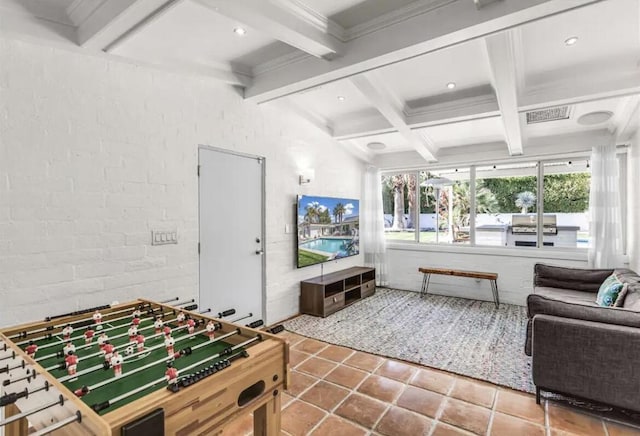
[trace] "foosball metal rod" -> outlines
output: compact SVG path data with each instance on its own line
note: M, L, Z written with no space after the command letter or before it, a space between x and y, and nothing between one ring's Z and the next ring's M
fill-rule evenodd
M165 363L170 360L173 360L173 358L165 356L163 358L134 369L128 372L122 374L121 376L108 379L88 387L90 391L94 390L109 384L115 381L117 381L162 363ZM240 329L234 331L218 337L211 341L203 343L190 348L193 350L201 348L210 344L240 333Z
M52 402L46 403L37 407L18 414L12 416L0 422L0 427L5 426L11 423L46 409L52 407L56 405L63 405L66 400L61 394L57 400Z
M97 412L103 410L118 402L138 393L166 380L166 378L162 377L130 391L105 402L90 406ZM232 351L224 353L224 352L209 356L199 361L179 370L180 371L186 371L201 365L207 362L229 354L239 348L250 344L258 340L262 340L258 336L249 340L226 349ZM230 358L235 357L233 354ZM236 353L239 355L242 353Z
M111 305L100 305L102 306L97 306L76 311L52 316L45 317L44 321L47 322L51 321L55 319L71 316L80 315L92 312L96 310L103 310L111 308Z
M8 359L15 359L16 357L15 351L13 350L12 349L11 355L5 356L1 358L0 357L0 361Z
M67 325L65 324L62 325L52 326L51 327L33 330L28 332L30 334L32 333L45 332L50 331L56 328L63 328ZM28 343L32 340L36 340L44 338L47 339L47 334L42 336L35 337L19 342L14 343L17 345L23 345ZM103 319L102 322L107 323L120 320L125 319L131 316L130 314L128 315L111 319ZM112 312L106 315L117 314L127 312L131 313L132 308L128 308L130 309L126 309ZM86 319L77 320L73 322L67 324L76 324L83 321L88 321L93 319L91 318L84 318ZM99 324L93 323L82 327L93 327ZM17 338L21 338L22 333L27 333L27 332L23 332L18 335L11 336ZM145 303L148 307L152 306L148 303Z
M22 391L18 392L6 393L0 396L0 407L3 407L9 404L13 404L18 400L22 398L27 398L31 395L43 390L48 391L50 387L49 382L45 380L45 382L43 386L39 388L34 389L30 391L26 388Z
M73 375L69 375L58 378L58 381L63 382L101 369L105 369L104 364L98 364L80 371ZM147 353L166 346L162 343L155 346L147 348L141 351L123 357L123 361L125 362L146 353ZM202 333L201 331L179 337L175 341L175 343L198 335ZM50 371L54 369L60 369L62 364L46 368L44 369ZM82 357L85 359L102 354L102 352L98 352L91 355ZM151 338L155 336L164 335L161 332L160 334L149 337ZM178 329L187 328L185 326L177 328Z
M161 301L158 303L165 304L175 301L178 301L179 299L179 297L175 297L173 298Z
M197 312L200 314L210 313L213 310L210 308Z
M253 315L254 314L250 312L249 314L236 319L229 322L234 323L235 323L240 321L244 319L251 318Z
M26 380L30 383L32 379L36 379L37 372L29 369L27 369L27 374L24 376L17 378L11 379L7 379L3 380L2 385L2 386L6 387L12 383L16 383L20 381Z
M66 426L74 422L82 423L82 415L80 411L75 411L77 412L73 415L50 426L44 428L34 433L30 434L30 436L41 436L52 433L54 431Z
M170 305L171 307L175 307L177 308L181 306L189 305L190 304L195 303L195 299L193 299L189 300L180 302Z

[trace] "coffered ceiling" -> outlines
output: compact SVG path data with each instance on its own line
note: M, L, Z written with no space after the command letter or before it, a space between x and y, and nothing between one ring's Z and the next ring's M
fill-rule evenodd
M70 46L151 66L201 76L242 88L247 102L292 110L362 159L386 167L475 160L480 156L495 160L532 155L588 150L593 145L604 141L624 143L638 125L640 96L640 2L633 0L180 0L0 0L0 27L5 35Z

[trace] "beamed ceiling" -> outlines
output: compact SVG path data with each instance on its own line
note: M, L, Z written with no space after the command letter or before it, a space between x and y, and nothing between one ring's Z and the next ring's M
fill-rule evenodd
M481 155L493 160L588 150L592 145L605 142L625 143L637 127L640 95L640 1L634 0L173 0L0 0L0 23L5 35L74 47L162 69L201 76L242 88L247 102L294 111L363 160L387 168L430 163L464 162Z

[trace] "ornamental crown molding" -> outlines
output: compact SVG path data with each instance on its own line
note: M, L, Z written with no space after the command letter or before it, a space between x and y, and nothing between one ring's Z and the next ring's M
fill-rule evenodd
M301 20L323 32L328 34L343 42L344 42L344 34L345 30L335 22L322 14L318 12L299 0L271 0L277 5Z

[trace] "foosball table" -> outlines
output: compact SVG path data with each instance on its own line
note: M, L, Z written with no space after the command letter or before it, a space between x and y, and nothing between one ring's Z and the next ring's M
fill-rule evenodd
M253 412L255 435L280 435L280 399L288 379L288 343L274 334L282 327L260 330L261 321L245 326L224 320L236 312L232 309L210 316L205 312L198 312L193 300L184 303L169 301L159 302L140 299L132 302L94 308L48 318L44 321L0 329L0 407L5 411L0 423L7 436L40 435L141 435L145 436L219 434L235 420Z

